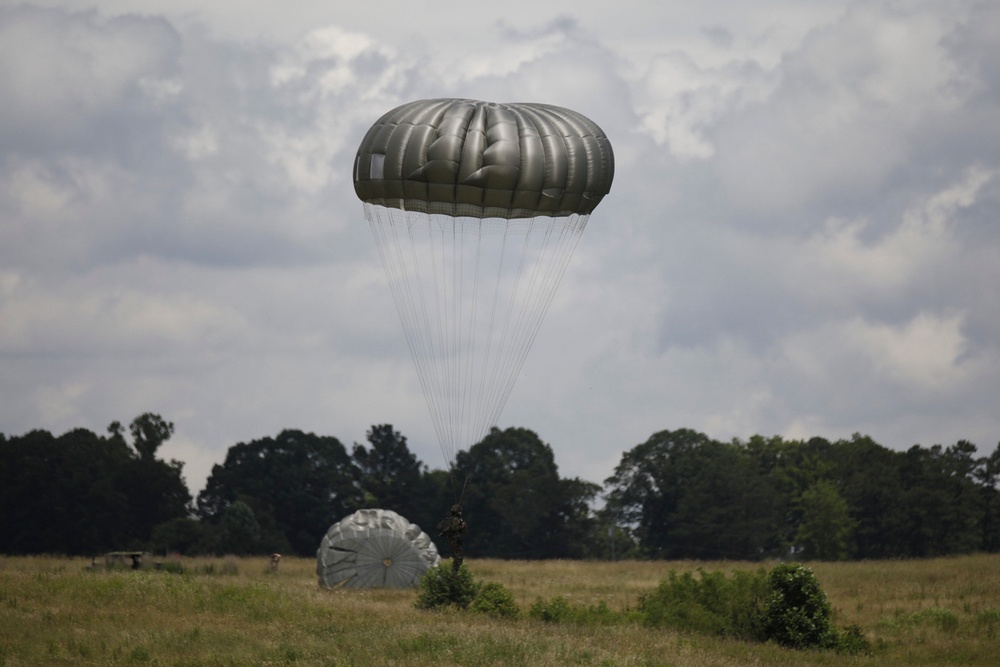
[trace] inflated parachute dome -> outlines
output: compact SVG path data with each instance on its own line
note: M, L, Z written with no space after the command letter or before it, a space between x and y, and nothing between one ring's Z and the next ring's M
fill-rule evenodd
M590 214L610 190L614 172L614 160L610 142L600 128L582 114L556 106L530 103L499 104L459 99L440 99L409 102L385 114L369 129L360 146L355 160L354 181L356 193L363 202L402 210L475 217L530 218L538 215L561 216Z
M438 564L440 560L437 549L430 537L417 526L395 512L382 509L367 509L357 511L331 526L322 540L317 551L317 573L320 585L327 588L363 588L384 587L401 588L418 586L420 577L430 568Z
M550 105L530 103L497 104L463 99L431 99L404 104L384 114L365 134L354 161L354 186L372 230L445 458L452 465L456 450L478 442L498 418L590 214L610 190L615 171L611 142L595 123L577 112Z

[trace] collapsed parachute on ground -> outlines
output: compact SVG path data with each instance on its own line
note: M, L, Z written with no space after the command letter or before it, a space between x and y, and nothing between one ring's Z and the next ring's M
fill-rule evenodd
M430 537L417 526L395 512L381 509L367 509L358 511L332 525L322 540L317 553L317 573L320 585L327 588L362 588L385 587L400 588L418 586L420 577L430 568L438 564L440 560L437 549Z
M358 150L354 165L354 184L372 230L445 458L451 466L457 449L477 443L497 421L591 212L610 190L615 168L610 141L596 124L577 112L544 104L500 104L458 99L412 101L388 112L369 129Z

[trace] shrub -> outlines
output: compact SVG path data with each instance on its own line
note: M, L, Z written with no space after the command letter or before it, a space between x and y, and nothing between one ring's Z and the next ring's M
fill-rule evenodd
M854 655L861 654L870 654L872 651L870 642L866 638L862 629L859 625L850 625L841 632L837 634L836 648L837 652Z
M608 607L605 601L600 601L597 605L575 608L574 619L580 623L590 625L609 625L621 622L629 618L626 613L617 612Z
M840 632L830 623L831 607L812 571L799 565L781 564L769 572L761 569L756 572L734 572L731 579L720 573L707 573L699 569L697 578L690 573L678 574L674 571L652 592L640 598L639 615L649 625L745 640L766 641L772 640L784 646L798 649L813 648L827 648L850 654L870 653L871 647L859 626L851 626Z
M463 565L457 573L449 566L439 566L430 568L420 581L420 592L415 603L417 609L436 609L449 606L464 609L468 608L479 592L479 587L474 580L469 570Z
M731 580L721 573L707 573L699 569L697 578L690 573L678 574L674 572L653 591L639 599L639 613L648 625L669 627L680 630L744 639L762 639L762 611L768 592L767 578L763 568L755 573L735 572Z
M529 618L549 622L564 622L570 619L572 612L571 608L567 600L561 596L557 596L548 601L539 597L529 610Z
M517 618L519 610L511 592L505 587L499 583L491 582L481 586L477 595L470 606L470 610L502 618Z
M828 599L812 571L798 564L779 564L767 575L770 591L764 611L763 625L766 639L773 640L784 646L801 649L807 648L836 647L837 634L830 621L831 609Z

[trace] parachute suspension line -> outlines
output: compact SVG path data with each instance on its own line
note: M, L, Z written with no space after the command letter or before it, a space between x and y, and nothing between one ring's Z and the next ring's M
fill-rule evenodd
M501 289L503 285L503 279L508 237L511 225L504 225L502 230L498 256L496 260L496 275L493 279L493 290L488 325L483 333L485 337L485 349L483 353L482 366L479 375L479 383L475 390L476 404L471 422L467 427L469 439L484 435L490 424L486 419L489 412L491 389L495 382L496 375L490 371L489 365L494 345L494 334ZM497 340L496 348L501 348L497 354L502 353L501 341ZM483 244L482 234L487 230L481 230L479 246ZM469 392L473 391L470 385ZM479 273L477 268L477 281Z
M452 314L451 326L447 328L446 334L450 333L453 338L446 346L446 350L452 348L460 352L463 348L462 332L464 297L464 255L462 251L464 244L465 227L452 221L451 228L452 246L451 250L452 260L451 286ZM463 358L460 353L455 355L447 355L447 360L450 365L448 386L451 392L456 392L446 401L451 414L449 431L452 435L457 432L463 422L463 410L458 390L461 386ZM453 441L449 444L451 457L462 443Z
M522 340L510 367L510 372L506 374L506 384L502 389L490 422L498 419L512 390L518 374L541 327L542 320L552 301L589 218L589 214L560 219L560 224L547 227L543 247L546 256L542 256L536 261L530 285L537 288L537 296L525 300L532 305L523 311L525 316L523 330L510 338L515 341ZM558 227L558 232L553 242L552 236Z
M521 252L517 257L517 269L513 275L514 279L510 297L507 301L502 326L498 340L498 352L494 359L489 374L491 378L506 378L505 374L510 372L510 366L506 357L513 358L511 351L513 345L518 343L516 336L509 335L511 319L511 315L515 306L519 306L519 316L531 306L529 298L518 299L521 282L531 234L530 225L525 231ZM501 389L509 383L505 382L493 382L484 403L487 408L485 413L480 416L484 420L481 425L483 430L496 421L499 413L488 408L506 400ZM505 233L504 246L506 247L507 237ZM493 334L491 325L490 338Z
M463 361L466 371L457 379L456 391L465 386L465 391L461 393L460 399L461 403L459 421L457 428L460 439L458 445L465 444L469 446L476 444L470 441L473 436L464 426L472 421L472 417L481 408L473 405L475 373L475 363L477 348L477 340L475 324L478 316L478 300L480 281L480 267L484 231L484 222L480 219L468 221L473 227L475 242L475 249L472 264L472 292L469 303L468 328L464 339L468 343L463 347L460 341L459 350L464 349ZM461 282L463 287L467 281L463 271ZM468 484L468 477L464 482ZM462 494L464 497L464 484ZM465 253L461 253L464 259Z
M462 505L465 493L472 475L467 472L459 488L457 476L456 478L457 471L453 461L448 465L448 474L453 495L454 504Z
M439 364L433 362L446 342L442 338L443 325L442 320L439 271L444 270L440 266L438 239L434 233L433 225L427 225L426 249L423 257L418 253L422 240L416 233L424 231L417 228L417 221L411 212L406 212L410 237L409 247L412 257L413 277L411 282L415 282L422 300L423 325L415 327L417 331L424 333L424 349L426 356L421 360L429 379L431 390L426 396L432 412L436 416L435 428L440 429L439 442L443 452L447 452L449 444L440 434L447 434L447 406L441 402L443 380ZM429 267L426 276L420 267Z
M471 478L471 475L467 474L463 482L462 488L460 494L459 493L456 500L456 504L461 505L464 500L464 494L467 488L469 482Z
M398 234L394 236L400 268L399 279L403 284L399 294L405 295L404 303L400 307L400 311L408 314L407 320L403 322L404 328L408 330L408 338L414 341L411 351L420 379L422 390L429 404L440 394L439 386L440 381L431 362L434 354L433 343L435 339L430 333L431 322L429 315L430 306L424 283L429 281L433 284L434 274L426 275L420 269L420 262L416 253L418 226L409 213L405 213L402 225L393 225L394 229L403 226L406 233L405 242ZM440 435L447 432L441 421L441 413L436 403L431 406L432 421L439 436L440 446L445 447ZM409 258L404 255L405 250L409 250ZM432 231L428 227L428 235Z
M453 403L449 399L449 369L451 362L450 328L448 324L448 283L446 276L448 271L446 245L447 223L438 224L433 215L429 223L423 214L407 212L413 272L422 300L428 300L422 304L424 319L422 327L416 326L417 332L423 332L425 356L421 360L423 371L429 378L430 391L425 391L425 396L432 414L442 453L449 464L453 461L456 446L453 437ZM413 235L413 228L427 226L427 240L425 245L421 245L421 240ZM418 248L426 248L426 254L419 253ZM429 288L424 285L425 281L429 283ZM434 313L427 313L432 308Z
M556 218L516 219L463 217L407 211L366 204L365 209L442 451L457 492L459 481L453 466L456 451L477 443L498 420L587 221L585 213Z
M413 221L398 217L402 212L365 203L364 208L401 322L406 340L416 367L422 390L430 408L431 415L441 448L450 465L451 459L446 444L447 430L441 420L441 413L438 398L441 392L433 366L433 340L428 318L428 305L423 284L428 276L424 276L417 256Z
M489 408L482 416L482 431L496 423L511 393L519 372L538 332L545 314L559 285L589 217L577 215L541 224L534 220L526 231L516 274L515 296L511 299L500 340L506 344L506 349L494 359L494 367L490 374L499 380L492 385L492 394L484 403ZM525 276L525 269L529 262L531 267Z

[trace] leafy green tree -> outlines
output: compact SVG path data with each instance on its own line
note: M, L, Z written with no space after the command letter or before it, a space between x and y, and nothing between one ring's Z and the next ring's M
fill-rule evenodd
M594 526L587 544L587 551L581 557L590 559L613 560L625 560L641 558L642 554L638 541L630 527L619 525L614 512L605 505L594 513Z
M657 432L645 442L625 453L613 476L606 481L608 508L618 524L632 527L646 553L657 558L758 558L778 550L781 543L779 497L770 478L762 473L760 464L741 443L723 444L689 429Z
M130 498L130 531L148 539L156 526L173 518L188 516L192 499L183 477L183 463L176 460L166 461L156 459L156 453L160 446L170 438L174 430L174 424L153 413L144 413L131 422L132 447L138 456L132 458L128 474L119 481L119 486L123 487ZM113 422L108 428L112 440L121 443L125 441L118 422Z
M173 435L174 429L174 424L153 413L145 413L131 421L130 430L133 440L133 446L142 460L153 460L157 449ZM115 426L118 422L113 422L109 429L113 433L117 432Z
M7 553L43 553L92 554L114 549L145 547L156 524L187 515L191 498L182 477L182 463L158 461L153 454L143 459L127 445L120 429L106 438L85 429L73 429L58 437L46 431L33 431L23 436L0 439L0 503L4 508L5 529L0 532L0 551Z
M591 517L584 507L596 493L596 487L579 480L560 480L551 447L541 441L534 432L521 428L509 428L503 431L494 428L483 440L456 457L456 477L469 480L464 499L466 521L470 524L464 540L467 553L498 558L544 558L569 557L580 535L589 535Z
M198 513L205 521L218 524L229 506L239 499L253 509L259 525L264 526L272 519L281 539L287 541L294 553L304 556L313 554L323 535L331 524L361 506L363 501L356 484L357 470L343 445L334 437L317 435L295 430L286 430L275 436L238 444L230 448L223 464L214 466L205 489L198 497ZM271 540L261 548L269 550L280 548Z
M406 438L388 424L372 426L366 435L371 448L355 443L352 452L352 459L357 470L359 483L366 507L391 509L408 518L414 516L413 510L424 502L424 490L422 482L423 465L408 448Z
M218 533L217 549L219 553L239 555L246 555L260 553L264 550L261 543L261 528L251 507L245 502L238 500L227 506L221 518Z
M850 440L839 440L832 445L829 455L834 467L830 478L839 481L839 491L848 504L851 518L855 521L852 556L858 558L885 558L904 557L910 555L907 543L908 522L904 501L904 487L900 467L900 454L887 449L867 436L854 434Z
M781 542L775 509L777 505L777 495L770 480L762 475L745 448L736 443L722 443L710 441L675 461L686 483L679 491L676 512L672 518L672 549L676 555L700 558L726 558L757 559L774 553Z
M0 533L4 553L45 553L90 554L130 545L143 537L132 533L130 498L122 484L132 461L128 447L104 439L85 429L74 429L57 438L46 431L35 431L10 440L4 447L3 458L8 462L6 479L0 479L0 491L3 495L5 527Z
M183 555L197 555L214 551L214 545L208 545L209 529L203 522L191 517L177 517L160 524L153 529L148 548L155 553L162 554L177 553Z
M833 561L846 559L850 552L850 540L854 524L850 516L848 505L832 482L821 479L808 488L801 496L801 520L796 538L796 544L802 548L802 554L805 559Z
M901 455L900 469L903 492L901 496L902 512L906 520L906 555L920 557L972 552L982 544L979 528L982 510L979 506L981 496L977 491L974 479L976 465L974 445L964 440L947 448L937 445L927 448L914 446Z
M574 558L598 558L605 557L605 551L598 548L602 525L592 508L601 490L600 485L577 478L560 479L558 490L561 496L560 501L562 505L559 516L562 522L562 530L557 541L564 553L561 557ZM627 544L623 539L621 547L626 548ZM607 537L606 526L603 535Z
M1000 480L1000 445L998 445L990 455L980 459L974 473L980 497L980 506L982 510L982 517L980 523L981 546L984 551L993 552L1000 551L1000 492L997 487Z
M801 495L819 480L830 479L833 473L834 464L830 459L831 444L823 438L812 438L807 441L786 440L777 435L767 438L756 435L750 438L746 445L747 451L757 464L759 473L769 480L775 494L774 516L775 528L778 532L774 537L774 553L783 553L796 542L798 528L802 521Z
M710 442L708 436L688 429L682 429L675 431L661 431L652 435L643 443L624 453L612 476L605 481L607 506L617 524L632 527L644 551L651 557L669 557L673 552L672 533L681 495L686 482L682 462L688 453Z

